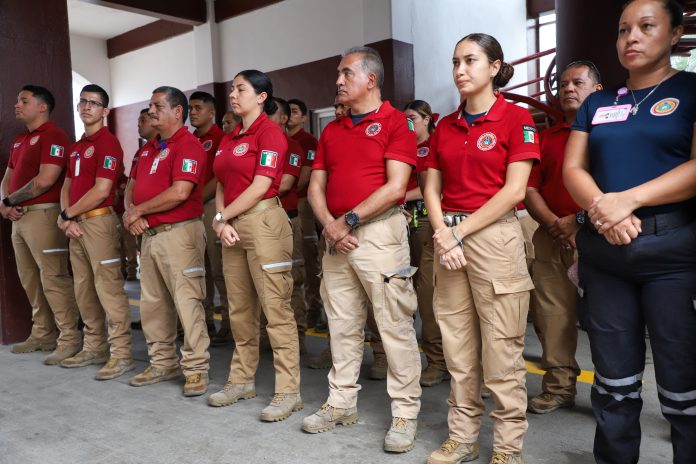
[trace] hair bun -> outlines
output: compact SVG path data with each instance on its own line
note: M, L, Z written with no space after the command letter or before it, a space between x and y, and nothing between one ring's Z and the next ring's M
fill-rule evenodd
M495 77L493 82L495 88L500 88L505 87L514 75L514 67L506 62L502 62L500 69L498 73Z

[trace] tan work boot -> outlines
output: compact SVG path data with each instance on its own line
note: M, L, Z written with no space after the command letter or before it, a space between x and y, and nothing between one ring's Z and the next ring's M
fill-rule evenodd
M506 454L502 452L494 451L494 452L489 464L524 464L522 455L518 454Z
M332 367L332 357L331 353L330 344L327 344L326 348L317 356L310 359L308 365L311 369L324 369Z
M81 350L81 345L59 345L51 354L44 358L43 363L46 365L59 365L62 361L75 355Z
M56 342L42 342L30 336L24 341L16 344L14 344L11 349L11 352L17 354L24 353L28 353L36 351L54 351L56 348Z
M398 453L402 453L407 452L413 449L415 445L415 439L417 427L417 420L398 417L394 417L390 428L385 437L383 447L384 451Z
M463 443L448 438L448 439L444 441L439 449L430 454L427 460L427 464L454 464L472 461L478 458L479 454L479 448L477 443Z
M135 369L135 364L132 358L113 358L112 356L109 360L104 367L103 367L96 373L95 378L97 380L108 380L116 378L126 373Z
M426 368L421 371L420 380L420 385L426 387L434 386L439 384L445 380L449 379L450 375L448 371L432 364L428 364Z
M276 393L268 406L261 411L260 418L263 421L272 422L281 421L289 417L294 412L302 410L304 405L299 393Z
M387 378L388 362L385 354L374 354L374 359L373 363L370 367L370 379L377 380L383 380Z
M560 408L564 408L573 407L575 404L575 399L573 395L558 395L546 392L544 392L529 400L527 410L530 412L538 414L544 414L552 412Z
M227 406L235 403L241 399L250 399L256 397L255 385L253 383L243 384L238 384L227 382L221 391L216 392L208 397L208 405L218 407Z
M167 369L160 369L150 365L142 372L136 375L130 379L129 384L136 387L150 385L164 381L173 380L179 378L181 375L181 369L178 367Z
M358 419L357 407L345 409L339 408L335 408L326 403L315 413L304 418L302 427L304 431L311 433L322 433L334 429L336 424L349 425L356 423Z
M199 396L207 392L209 381L209 376L207 372L200 372L202 373L197 373L186 375L186 379L185 384L183 388L183 393L185 397Z
M96 352L92 351L88 351L83 349L74 356L65 359L59 364L63 367L68 368L75 368L84 367L89 365L106 363L109 359L109 351L100 351Z

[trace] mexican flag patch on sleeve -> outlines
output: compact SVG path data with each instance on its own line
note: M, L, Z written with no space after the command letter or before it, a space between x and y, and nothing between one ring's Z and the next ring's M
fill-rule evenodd
M260 166L268 167L272 168L276 168L277 164L278 153L272 151L266 150L262 150L260 156L260 160L259 162Z
M290 158L290 165L298 167L300 164L300 158L297 154L291 153Z
M182 168L182 172L187 173L196 174L197 172L197 162L196 160L188 159L184 159L183 161Z
M57 145L53 144L55 145L51 145L50 152L50 156L62 158L63 156L64 151L64 147Z
M105 156L103 166L103 168L110 170L115 171L117 163L117 161L115 157L109 156Z
M537 138L537 131L536 127L527 125L523 125L523 139L524 143L537 143L538 139Z

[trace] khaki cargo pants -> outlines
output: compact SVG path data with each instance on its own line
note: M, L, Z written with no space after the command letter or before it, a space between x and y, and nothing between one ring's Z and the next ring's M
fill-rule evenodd
M448 422L450 438L462 442L473 442L477 440L485 407L481 397L481 375L492 392L495 408L491 415L494 421L493 450L508 453L518 453L522 451L523 437L528 427L526 417L527 399L525 381L526 369L523 357L524 339L529 301L529 291L534 287L527 271L522 232L517 218L511 212L501 220L465 238L464 254L468 263L463 269L449 271L435 259L435 287L434 310L442 335L444 353L448 369L452 377L449 404Z

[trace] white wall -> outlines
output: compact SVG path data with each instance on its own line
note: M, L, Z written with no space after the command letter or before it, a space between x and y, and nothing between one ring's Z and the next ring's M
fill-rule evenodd
M194 32L190 32L113 58L110 61L113 106L121 106L149 99L153 89L161 85L170 85L183 90L189 90L197 87L196 59L194 37ZM210 82L200 82L204 84Z
M230 81L238 71L246 69L258 69L264 71L271 71L335 56L351 46L361 45L391 38L391 0L286 0L274 5L223 21L219 25L221 75L216 77L216 81Z
M109 62L107 55L106 41L104 40L74 34L70 34L70 48L72 64L72 69L91 83L99 85L111 95L111 80Z
M454 46L458 40L469 33L482 32L492 35L501 43L507 62L527 56L526 6L523 0L439 0L435 1L409 0L392 0L392 21L393 39L414 44L415 98L429 101L434 111L445 115L454 111L459 103L459 95L453 83L451 59ZM509 85L527 81L526 66L517 66L515 76Z

